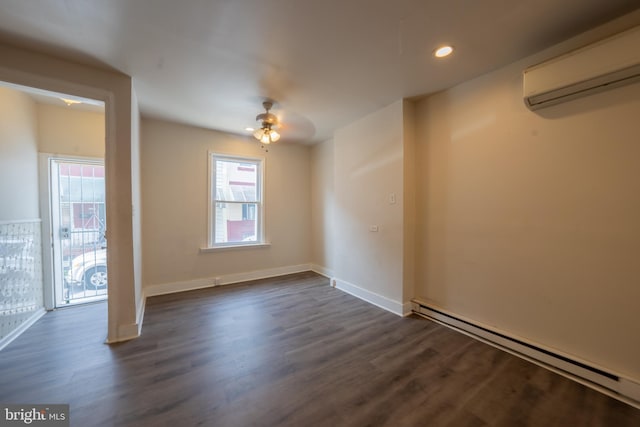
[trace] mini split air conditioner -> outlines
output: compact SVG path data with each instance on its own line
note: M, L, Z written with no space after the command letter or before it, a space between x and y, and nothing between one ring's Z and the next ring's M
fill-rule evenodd
M526 69L523 73L523 84L525 104L533 110L553 105L609 88L620 86L640 80L640 26L590 45L576 50L556 58Z

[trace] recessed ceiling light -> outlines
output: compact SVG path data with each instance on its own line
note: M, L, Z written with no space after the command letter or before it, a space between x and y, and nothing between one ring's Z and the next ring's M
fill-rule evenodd
M70 106L76 104L81 104L82 102L78 100L63 98L59 98L68 106Z
M453 47L451 46L442 46L434 51L434 56L438 58L443 58L450 55L453 51Z
M246 126L245 131L252 132L256 129L253 128L251 127L247 127Z

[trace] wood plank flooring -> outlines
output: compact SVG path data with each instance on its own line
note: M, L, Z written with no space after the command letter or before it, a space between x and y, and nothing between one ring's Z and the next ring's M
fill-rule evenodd
M106 304L100 304L57 311L47 315L0 353L0 403L70 403L72 426L333 426L640 426L639 410L440 325L418 317L401 318L330 287L326 279L313 273L303 273L268 280L151 298L147 303L142 337L129 342L110 346L103 343L106 333Z

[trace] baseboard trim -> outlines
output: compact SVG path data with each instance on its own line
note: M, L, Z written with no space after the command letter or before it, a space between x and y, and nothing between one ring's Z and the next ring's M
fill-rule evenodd
M299 264L301 265L288 266L227 275L211 277L187 281L175 282L151 285L144 288L144 292L145 298L161 295L226 285L248 281L275 277L312 270L310 264Z
M619 393L632 399L637 402L634 406L640 409L640 383L634 381L630 379L624 377L620 377L619 384Z
M137 322L128 324L118 325L116 337L107 337L106 344L111 344L123 342L131 340L139 337L140 333L141 323Z
M365 289L341 279L335 277L331 279L331 284L335 287L371 304L375 305L399 316L404 316L404 309L403 304L378 294Z
M118 325L116 329L116 336L114 337L107 336L106 343L111 344L128 341L137 338L141 335L146 305L146 297L143 289L142 291L141 303L136 312L136 322L128 324Z
M333 277L333 271L322 266L315 264L310 264L310 269L314 272L323 276L330 279Z
M299 273L312 270L309 264L299 264L299 265L279 267L243 273L232 274L230 275L220 276L218 285L228 285L243 282L281 276L291 274Z
M0 340L0 351L3 349L16 339L43 316L46 314L46 310L43 308L39 308L24 322L14 330Z
M557 373L632 406L640 409L640 384L628 378L623 377L604 368L538 344L482 324L450 312L431 303L414 298L413 303L413 311L418 314L452 329Z
M144 315L146 307L146 295L144 291L145 290L142 290L141 301L139 308L138 308L136 320L138 328L138 335L139 337L142 333L142 329L144 317Z
M410 300L409 302L405 302L402 306L403 313L403 317L406 317L411 315L412 313L413 315L413 304Z
M205 278L179 282L173 282L151 285L144 288L145 298L174 293L194 290L216 286L216 278Z

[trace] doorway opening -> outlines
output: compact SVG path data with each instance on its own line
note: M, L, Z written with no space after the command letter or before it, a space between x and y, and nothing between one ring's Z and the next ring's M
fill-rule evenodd
M53 288L55 309L72 305L105 300L107 296L106 218L104 161L95 159L63 158L49 157L49 178L52 246L53 250Z
M41 226L42 264L42 282L33 286L33 291L43 294L44 309L49 310L84 303L105 300L107 295L106 228L106 202L104 155L105 151L105 105L102 101L5 82L0 82L6 94L11 93L23 100L24 134L30 134L37 153L38 185L37 194L21 194L21 196L39 198ZM21 185L16 185L15 194L20 193Z
M5 202L0 210L0 288L0 350L11 342L49 310L59 307L106 298L105 274L95 274L92 280L86 280L94 289L80 289L77 285L70 287L65 280L73 260L72 253L81 247L88 250L91 241L100 246L100 239L89 235L105 231L105 173L102 159L105 155L105 134L106 122L104 102L0 81L0 108L2 115L0 122L0 179L3 183L1 196ZM79 170L54 162L51 169L56 171L58 200L56 233L53 232L50 200L51 196L49 161L43 153L54 153L58 156L91 156L92 171L85 166ZM69 236L69 243L63 243L59 233L69 215L69 228L76 232L74 237ZM95 264L99 263L101 245L94 254ZM107 324L105 319L96 319L96 325ZM54 253L57 258L55 276L53 272ZM83 194L83 198L75 199L78 188ZM86 265L90 254L85 254ZM101 268L96 268L97 273L103 273ZM78 163L78 159L73 159L71 163Z

